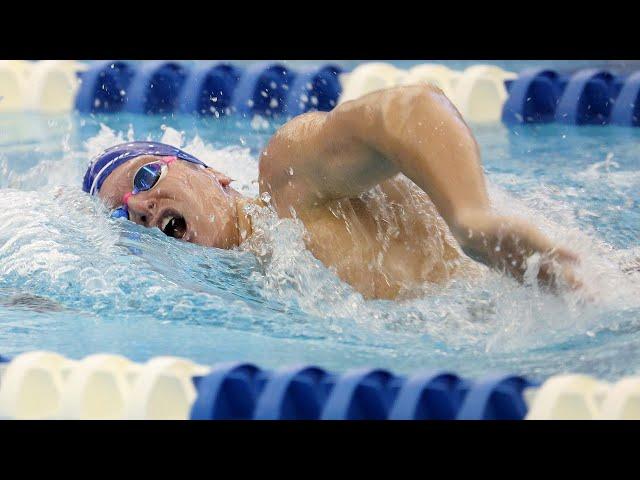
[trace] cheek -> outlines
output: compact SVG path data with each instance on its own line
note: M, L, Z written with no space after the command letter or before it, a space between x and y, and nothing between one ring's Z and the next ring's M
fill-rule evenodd
M107 208L112 209L117 207L121 205L122 204L121 199L118 199L116 194L110 193L112 194L104 194L103 192L99 192L98 198L104 203Z
M207 228L210 233L210 237L213 239L217 246L224 247L229 247L235 236L236 231L235 218L231 210L226 204L222 205L217 205L207 212Z
M212 246L220 247L229 246L230 239L233 239L236 231L234 204L217 183L206 177L189 178L190 186L187 191L188 195L184 200L183 209L185 215L191 219L195 241Z
M190 191L189 200L193 207L193 211L201 215L205 215L206 217L215 216L215 223L219 223L219 220L226 219L229 215L230 204L229 199L219 188L215 189L216 185L212 185L208 178L199 181L197 187Z
M233 227L233 218L230 214L229 208L224 205L214 205L207 213L207 222L210 226L211 229L215 231L218 236L225 236L229 230Z
M209 197L205 198L200 198L190 195L184 202L181 209L184 213L186 218L190 221L191 229L194 235L195 240L209 244L214 245L225 222L225 210L221 208L214 200Z

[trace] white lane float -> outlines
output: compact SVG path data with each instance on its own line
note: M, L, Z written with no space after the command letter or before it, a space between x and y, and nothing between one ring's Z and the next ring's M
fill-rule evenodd
M87 65L79 62L67 60L48 60L32 62L11 60L13 61L0 61L0 112L35 112L58 113L72 110L76 93L79 87L78 73L87 69Z
M196 390L192 377L206 374L210 369L179 357L156 357L143 364L135 363L120 355L98 354L88 356L77 362L51 352L35 351L23 354L4 364L0 364L0 418L5 419L188 419L191 407L196 397Z
M26 72L29 67L27 62L11 60L0 60L0 112L5 112L18 111L22 109L24 99L23 90L26 79Z
M525 398L528 402L529 409L525 420L591 420L600 418L600 408L609 391L610 385L586 375L561 375L552 377L537 389L525 393Z
M517 75L492 65L474 65L461 72L452 70L442 64L425 64L417 65L408 70L402 70L390 64L376 62L359 65L350 74L343 74L340 78L343 90L339 103L358 98L368 93L399 85L412 85L427 83L438 86L457 108L466 120L476 123L496 122L500 120L503 106L508 96L504 81L515 79Z
M450 69L444 65L436 64L420 64L409 69L406 75L402 77L401 85L412 85L422 83L428 83L438 87L451 99L455 97L455 87L460 77L460 73Z
M495 122L500 120L503 106L507 99L508 95L505 85L505 81L516 77L515 73L505 71L497 67L489 65L475 65L464 70L460 75L455 87L454 101L464 118L480 123Z
M3 366L0 383L0 418L9 419L53 419L58 418L60 410L64 388L64 379L74 362L56 353L44 351L34 351L19 355L8 364Z
M634 376L621 379L612 386L602 404L600 418L611 420L640 420L640 376Z
M133 384L127 407L126 418L131 419L188 419L191 407L196 397L196 391L192 376L207 374L209 368L179 357L155 357L145 364L140 366Z
M407 72L390 64L382 62L372 62L359 65L359 66L349 73L340 75L340 80L343 88L339 103L358 98L369 93L391 87L400 84Z
M31 69L26 82L24 106L25 110L52 113L71 111L73 107L75 96L79 86L78 72L85 70L87 66L75 61L59 60L46 60L36 62Z
M65 380L59 417L67 419L118 419L125 418L126 406L131 390L131 380L137 370L137 365L124 357L117 355L97 354L86 357L74 364Z

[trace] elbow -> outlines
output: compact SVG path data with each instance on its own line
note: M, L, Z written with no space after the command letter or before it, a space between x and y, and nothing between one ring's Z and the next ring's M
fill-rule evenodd
M453 129L457 129L457 124L461 118L453 105L439 88L429 84L424 83L419 85L401 86L381 91L377 102L379 115L377 116L385 132L402 143L406 143L406 139L413 136L428 137ZM436 129L436 125L442 125L441 130Z
M382 94L385 97L383 102L391 107L399 107L404 111L418 110L419 111L430 110L443 101L450 103L443 91L437 86L427 83L422 83L414 85L409 85L394 87L383 91Z

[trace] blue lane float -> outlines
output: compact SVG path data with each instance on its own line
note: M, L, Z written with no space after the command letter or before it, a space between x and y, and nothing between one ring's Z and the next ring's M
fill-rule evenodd
M640 87L640 71L627 76L615 75L608 71L596 69L583 69L568 75L561 75L556 71L544 69L526 69L516 79L505 83L508 91L508 98L503 106L502 119L504 124L543 123L555 122L572 125L606 125L611 124L627 126L640 126L640 109L639 105Z
M567 124L582 125L607 125L612 105L619 90L619 83L614 75L603 70L587 69L578 72L572 75L558 103L555 115L556 122Z
M310 366L284 368L271 374L257 403L253 418L257 420L291 420L295 419L318 420L329 395L335 384L335 377L321 368Z
M247 69L238 84L233 96L232 104L235 111L243 115L258 114L266 116L271 116L283 113L286 109L285 101L291 85L295 79L297 73L281 64L275 63L262 63L253 65Z
M419 374L409 377L400 390L389 415L389 419L394 420L451 420L455 418L468 389L467 383L455 374L448 372Z
M610 119L611 124L626 126L632 126L636 127L640 125L640 72L635 72L626 79L613 107Z
M557 104L562 93L564 83L555 71L544 69L529 69L522 72L516 80L506 84L509 96L503 107L502 121L507 124L530 123L546 123L554 120Z
M177 108L178 97L187 77L187 69L177 62L153 61L144 64L138 68L129 88L125 110L132 113L161 114L173 113Z
M338 378L324 407L320 419L325 420L387 420L388 414L399 389L399 379L386 370L374 369L366 369L347 372Z
M126 103L128 98L127 92L132 79L136 72L131 63L120 61L103 61L95 64L88 70L81 73L81 83L75 101L75 108L82 113L116 113L121 111Z
M253 364L245 363L226 363L214 366L208 375L201 377L194 377L194 383L198 393L191 410L191 419L198 420L252 420L257 400L264 386L266 378L266 373Z
M118 113L122 111L143 114L161 114L184 113L218 117L232 113L236 113L246 117L257 115L269 117L282 115L292 116L314 110L329 111L337 105L341 92L339 77L342 70L334 65L326 65L298 72L282 64L265 62L253 65L245 69L225 62L198 62L194 64L165 61L144 62L137 64L131 62L108 61L95 64L87 71L80 73L81 83L76 97L75 108L81 113Z
M535 385L524 377L505 375L488 377L472 383L450 372L429 372L417 373L408 377L395 375L383 369L363 369L353 370L337 375L313 365L290 367L273 371L262 370L254 365L243 363L229 363L214 366L207 376L193 378L198 394L191 410L190 419L284 420L422 420L476 419L511 420L524 418L527 412L523 394L525 388Z
M184 86L181 91L179 101L179 112L184 113L197 114L207 116L218 116L230 113L232 97L243 71L239 68L227 63L208 62L203 65L199 65L190 73Z
M463 403L455 419L460 420L523 420L527 413L527 407L523 397L524 388L535 386L532 382L521 376L507 375L501 375L484 379L471 386L466 395Z
M342 72L340 68L334 65L327 65L322 67L302 72L297 76L290 89L287 106L287 113L293 116L307 112L311 110L328 111L332 110L336 105L342 91L339 76Z

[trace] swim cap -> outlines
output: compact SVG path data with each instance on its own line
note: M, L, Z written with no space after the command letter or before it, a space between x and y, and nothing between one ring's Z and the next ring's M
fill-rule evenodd
M100 189L106 179L117 167L130 160L142 155L167 156L173 156L189 162L207 167L205 163L193 156L175 147L157 142L138 141L122 144L111 147L104 151L93 159L89 165L83 180L83 191L95 195Z

